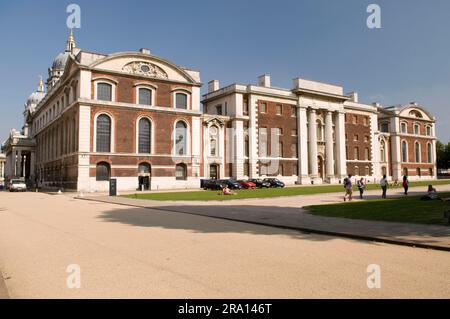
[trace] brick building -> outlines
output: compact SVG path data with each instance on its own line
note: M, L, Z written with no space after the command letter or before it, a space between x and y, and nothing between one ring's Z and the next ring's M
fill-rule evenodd
M66 51L58 55L49 69L46 94L41 79L38 90L28 99L24 113L24 127L18 140L27 146L26 153L19 155L11 136L3 145L11 170L5 172L9 179L22 173L25 178L44 187L54 187L91 192L107 190L110 177L117 178L119 190L131 190L140 188L163 189L198 188L202 178L252 178L275 176L289 184L338 183L348 173L374 180L386 173L391 179L400 179L406 172L411 179L435 178L435 120L424 108L414 103L402 106L384 108L378 104L369 105L358 102L358 93L343 94L343 87L299 78L294 79L293 89L272 88L269 74L259 77L257 85L232 84L221 89L217 80L209 82L207 93L201 97L200 90L202 85L199 72L178 66L143 49L138 52L127 52L105 55L77 49L71 32ZM28 168L21 169L25 162Z

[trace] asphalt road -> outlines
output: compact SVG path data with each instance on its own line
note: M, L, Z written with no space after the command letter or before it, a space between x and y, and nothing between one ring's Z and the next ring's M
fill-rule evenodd
M50 195L38 193L8 193L0 192L0 266L11 298L270 298L336 298L427 297L450 298L450 253L423 249L330 237L185 214L77 200L64 195ZM369 289L367 285L367 267L372 264L380 265L380 288ZM81 288L74 288L79 281Z

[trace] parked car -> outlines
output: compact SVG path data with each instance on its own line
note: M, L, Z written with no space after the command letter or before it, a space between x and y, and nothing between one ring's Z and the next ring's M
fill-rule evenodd
M224 184L230 188L231 189L242 189L243 187L237 181L228 179L229 180L220 180L220 182Z
M276 178L266 178L263 180L271 184L271 187L277 188L281 188L285 187L285 186L284 182L281 181Z
M242 188L247 189L254 189L256 188L256 184L247 180L242 180L238 181L239 183L242 187Z
M270 188L271 186L272 185L268 182L261 179L250 179L249 181L255 184L257 188Z
M222 190L226 185L226 184L219 180L217 180L211 179L213 180L206 181L204 182L203 187L204 190Z
M27 189L27 187L25 181L18 179L12 179L9 184L9 190L10 192L19 191L26 191Z

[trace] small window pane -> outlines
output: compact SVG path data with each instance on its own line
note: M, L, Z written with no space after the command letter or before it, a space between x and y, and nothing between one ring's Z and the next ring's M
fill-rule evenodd
M187 95L182 93L176 93L176 108L185 109L187 109Z
M141 88L140 90L139 88L139 104L142 105L152 105L152 91L149 89L145 89Z
M112 101L112 87L110 84L104 83L98 83L97 86L97 99L99 100L108 101Z

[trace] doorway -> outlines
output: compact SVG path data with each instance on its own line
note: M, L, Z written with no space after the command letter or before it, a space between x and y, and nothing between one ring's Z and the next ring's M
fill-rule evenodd
M150 190L151 188L151 165L147 163L140 163L138 167L138 180L139 190Z
M324 175L324 161L322 156L318 156L318 160L317 158L318 164L318 174L321 179L324 180L325 176Z
M215 164L211 164L213 165L210 165L210 178L213 179L219 179L219 165Z

